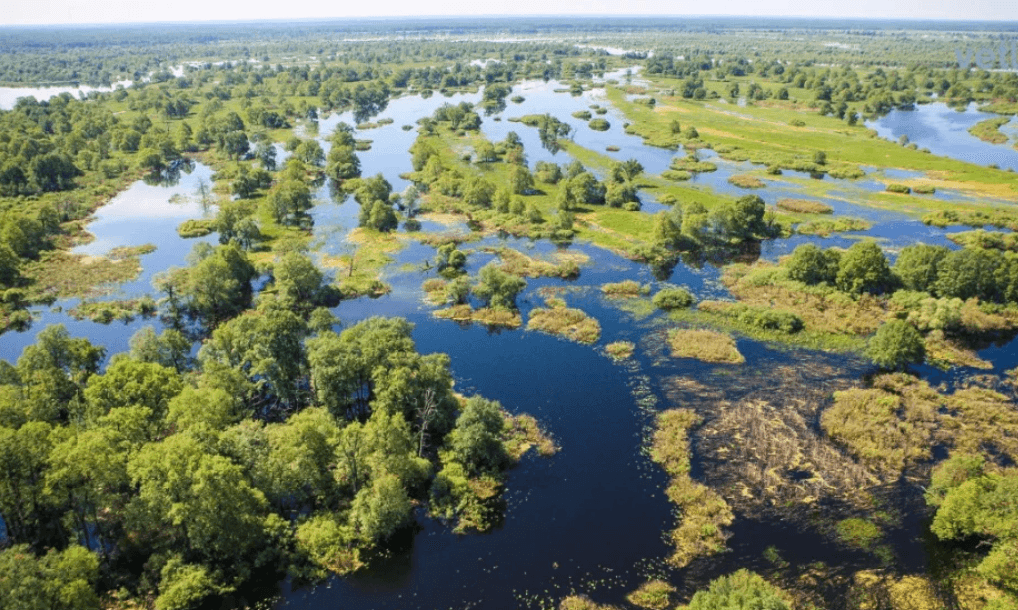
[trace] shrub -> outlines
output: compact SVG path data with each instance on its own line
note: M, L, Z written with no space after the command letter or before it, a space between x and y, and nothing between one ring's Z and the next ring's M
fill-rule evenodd
M886 186L886 191L889 192L901 194L911 194L911 189L906 185L899 184L895 183L891 183Z
M653 298L653 302L654 306L660 309L665 310L679 309L686 308L693 304L694 298L689 292L682 288L666 288L659 291Z
M881 326L869 341L867 346L866 355L878 366L884 369L895 370L903 369L909 364L922 362L925 357L925 346L921 335L911 324L902 320L891 320Z

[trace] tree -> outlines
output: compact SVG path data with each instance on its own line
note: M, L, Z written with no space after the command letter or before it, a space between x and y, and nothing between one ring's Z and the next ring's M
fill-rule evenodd
M277 156L277 152L275 147L271 142L263 141L258 144L255 155L262 167L267 171L275 171L277 164L276 158Z
M841 257L836 281L838 288L844 291L859 294L865 292L876 294L892 288L893 278L885 256L880 248L876 243L869 241L854 243Z
M943 246L923 244L911 244L902 249L894 265L893 270L906 290L932 292L938 276L938 267L950 250Z
M327 156L326 165L326 175L335 181L341 183L346 180L359 177L361 173L359 159L356 155L353 147L339 146L334 145Z
M268 204L277 222L288 224L297 222L313 205L312 198L309 188L303 181L295 180L284 180L275 187L268 195Z
M619 182L633 182L644 170L642 165L637 159L630 159L626 161L614 163L611 169L611 175L612 181Z
M231 131L225 134L221 148L227 154L229 158L238 160L248 152L250 145L247 134L243 131L242 130Z
M522 165L513 165L510 170L509 179L509 186L513 193L520 195L529 193L534 187L534 180L528 168Z
M501 405L495 401L491 401L479 396L473 396L468 400L456 422L455 427L449 436L448 444L456 460L464 466L470 474L475 475L499 471L505 465L506 457L504 448L499 438L505 424Z
M714 580L706 591L699 591L694 594L688 606L689 610L787 610L791 607L784 594L781 590L765 581L761 576L747 570L743 569Z
M130 358L142 362L156 363L165 367L176 369L179 373L183 373L188 367L190 360L189 356L192 346L192 342L176 329L166 329L157 336L152 326L146 326L135 333L129 340Z
M9 286L14 284L20 275L19 266L20 268L20 260L16 253L5 243L0 243L0 286L4 285Z
M985 301L1000 300L1003 291L998 284L998 272L1006 264L1002 252L973 248L965 248L947 254L937 264L937 279L935 286L938 296L959 298L965 300L975 297Z
M478 281L474 288L474 293L484 301L487 306L497 309L516 310L516 305L515 301L517 296L526 286L526 281L516 276L505 272L492 262L481 268L478 274Z
M790 258L785 265L789 278L810 285L825 283L834 285L837 277L841 255L837 250L830 249L824 250L812 243L808 243L799 246L794 250Z
M73 187L73 179L78 176L83 175L83 171L76 167L71 159L67 154L58 152L51 152L34 158L31 163L31 176L41 191L57 191L66 190Z
M161 420L165 414L168 402L182 390L183 382L176 370L155 363L143 362L124 356L117 356L103 375L97 375L90 378L84 392L87 403L87 410L80 415L83 421L93 422L114 408L130 406L140 406L148 408L157 420Z
M866 354L875 364L883 369L894 370L900 370L912 363L921 363L925 357L925 348L922 336L912 325L903 320L892 320L880 326L874 336L870 338L867 345Z
M281 260L274 265L273 272L277 294L290 308L306 312L318 304L322 298L324 276L307 256L294 252L289 252L283 256Z
M250 304L252 292L251 282L257 275L245 252L231 244L217 247L211 256L206 257L188 271L185 292L190 310L213 327L247 308Z
M350 521L358 535L367 541L374 542L387 538L410 519L412 506L405 490L396 475L384 474L373 479L370 485L361 489L357 494L351 507Z
M99 560L94 554L79 546L71 546L61 551L51 550L41 557L35 557L27 545L19 544L0 552L0 605L6 610L90 610L100 606L99 599L94 590L99 574Z

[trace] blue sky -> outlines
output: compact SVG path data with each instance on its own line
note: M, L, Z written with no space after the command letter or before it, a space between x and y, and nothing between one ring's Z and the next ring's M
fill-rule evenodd
M722 15L887 18L1018 21L1018 1L1012 0L783 0L731 0L720 2L673 0L514 0L510 2L487 0L433 0L429 2L402 0L388 0L384 2L353 2L349 0L251 0L237 1L179 0L157 3L144 0L14 0L13 5L5 8L1 24L107 23L263 19L282 19L436 15L492 15L496 14L535 15L539 14Z

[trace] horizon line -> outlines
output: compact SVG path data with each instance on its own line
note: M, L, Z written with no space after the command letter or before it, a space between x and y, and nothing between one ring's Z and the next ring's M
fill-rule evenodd
M304 23L314 22L325 23L344 21L362 22L373 21L425 21L469 19L532 19L536 18L557 19L593 19L602 18L625 19L712 19L797 20L822 22L843 21L925 23L1013 24L1018 30L1018 19L979 19L942 17L930 18L856 16L764 15L700 14L624 14L602 13L569 13L553 14L536 13L532 14L517 14L403 15L300 17L248 19L170 20L126 22L77 22L0 24L0 29L119 27L158 26L269 24Z

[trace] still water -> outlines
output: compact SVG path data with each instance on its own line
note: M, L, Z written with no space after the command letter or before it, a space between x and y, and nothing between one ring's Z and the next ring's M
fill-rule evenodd
M498 331L434 319L422 299L420 283L436 274L420 265L436 251L428 246L412 245L399 254L384 278L394 290L382 298L345 301L333 310L346 326L373 315L404 316L416 325L414 337L422 353L449 353L458 391L499 400L510 412L534 414L563 449L551 459L529 456L508 476L506 521L487 535L459 535L420 514L417 528L399 537L389 555L349 578L335 578L317 586L294 589L288 580L280 583L274 607L320 609L451 608L507 608L583 591L602 601L617 602L650 575L666 575L686 594L715 576L740 567L763 567L763 550L773 545L793 566L818 561L856 568L880 565L872 555L847 552L814 524L738 513L728 554L696 562L678 573L663 566L669 549L662 536L674 525L673 511L663 492L666 477L645 455L648 429L657 410L673 406L664 395L665 379L681 378L724 390L726 399L737 400L765 386L774 367L806 368L819 359L856 378L866 371L866 365L851 358L777 348L743 338L737 340L746 365L711 365L663 356L663 319L626 312L600 295L599 285L628 278L660 287L649 269L586 243L566 246L590 257L577 280L533 279L519 301L523 318L544 301L538 290L559 289L570 306L581 308L601 322L603 338L592 348L526 330ZM89 227L96 239L78 251L100 256L113 247L153 243L157 251L142 257L143 276L121 287L119 297L149 293L153 274L184 262L195 241L178 238L175 229L181 221L215 212L202 209L195 196L199 181L211 182L210 169L198 164L174 184L151 186L139 182L101 209ZM649 174L662 172L678 152L654 148L623 132L624 118L612 107L605 116L612 125L608 132L595 132L570 114L606 102L600 89L574 96L555 92L560 83L528 82L513 88L525 101L483 118L482 132L496 142L512 130L522 138L531 168L539 160L569 163L568 155L542 149L536 130L507 119L533 113L550 113L573 127L573 140L600 153L609 144L621 147L614 158L639 160ZM392 118L394 123L356 133L358 139L373 139L372 150L358 153L365 177L381 172L397 192L409 184L398 175L412 170L408 151L417 133L401 129L445 103L478 102L481 94L394 99L374 120ZM943 231L895 213L854 204L883 185L875 180L843 181L826 178L830 196L821 198L839 213L865 218L875 225L863 235L881 238L889 251L915 241L949 244ZM65 323L73 336L84 336L115 353L126 349L129 336L155 319L107 325L74 321L64 313L76 300L34 309L37 320L29 331L3 335L0 357L13 361L46 323ZM339 254L347 232L357 225L358 206L352 199L333 201L325 185L312 212L316 246L321 253ZM929 560L922 539L922 515L915 490L903 489L896 496L909 516L888 532L895 560L921 571ZM699 298L728 298L715 265L679 263L665 281L688 288ZM559 246L522 239L492 237L469 245L468 270L473 273L493 257L479 248L506 245L536 256L548 256ZM727 177L754 167L714 158L719 170L696 178L695 188L737 196L746 192L727 183ZM760 256L773 260L805 242L845 246L854 242L850 234L825 239L801 236L762 243ZM802 197L801 177L790 171L756 192L771 204L784 197ZM638 343L636 358L625 364L615 364L600 352L602 345L620 339ZM1011 345L989 347L980 354L993 362L995 375L1014 365L1015 350ZM969 135L946 121L926 122L951 151ZM336 113L319 121L316 134L323 144L340 120L354 124L351 113ZM663 209L647 200L645 212ZM710 405L694 403L680 405L700 410ZM705 472L695 461L694 474Z

